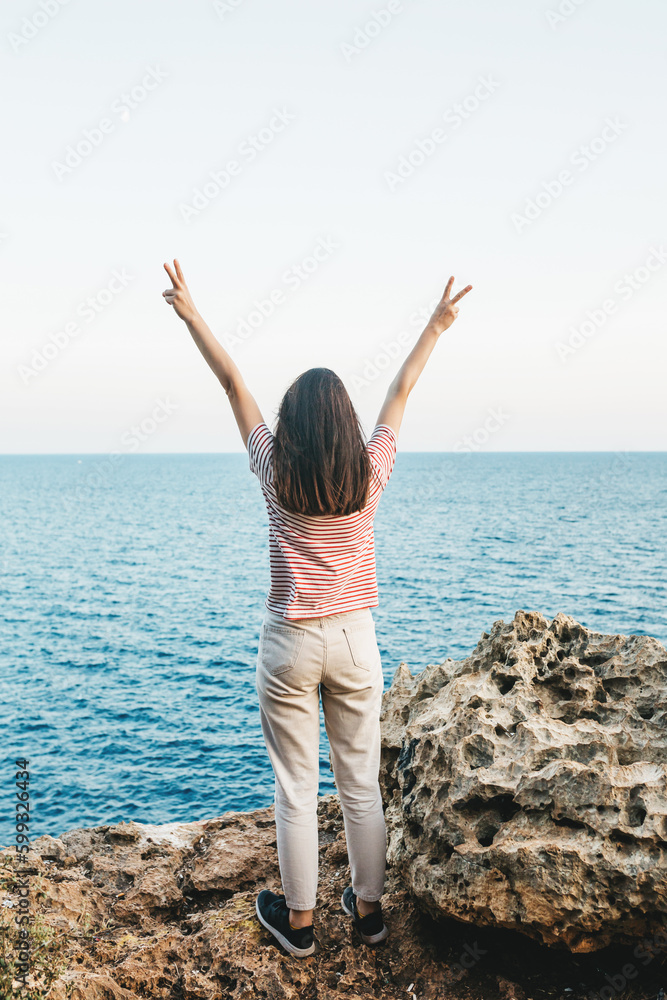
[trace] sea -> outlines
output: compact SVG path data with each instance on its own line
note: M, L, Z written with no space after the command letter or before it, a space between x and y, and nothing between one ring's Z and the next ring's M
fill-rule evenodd
M151 823L191 821L269 805L274 801L274 778L261 733L255 678L258 638L269 584L268 521L261 490L242 454L0 455L1 568L0 685L4 807L0 813L0 846L13 845L16 760L29 760L30 837L128 820ZM511 621L518 610L539 611L549 619L562 612L600 633L651 635L667 645L667 453L438 453L400 452L374 518L379 604L373 611L387 689L401 662L415 675L429 664L466 657L496 620ZM322 716L319 794L335 791Z

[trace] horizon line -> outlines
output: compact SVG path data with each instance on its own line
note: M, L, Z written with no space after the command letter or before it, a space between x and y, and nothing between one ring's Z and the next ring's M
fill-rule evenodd
M607 454L611 455L630 454L644 454L667 455L667 449L554 449L484 450L475 451L433 450L420 451L416 450L397 450L397 457L402 454L440 454L461 456L474 454L479 455L555 454ZM81 452L0 452L0 458L19 457L135 457L160 456L168 457L193 456L216 456L231 455L248 456L247 450L236 451L200 451L165 452L137 451L130 452L116 451Z

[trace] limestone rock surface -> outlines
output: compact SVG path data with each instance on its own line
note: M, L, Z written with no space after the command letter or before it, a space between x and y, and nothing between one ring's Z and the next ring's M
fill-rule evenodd
M340 907L340 898L350 876L339 796L330 793L318 799L319 851L319 884L315 928L317 952L303 961L288 954L260 924L255 913L256 894L265 887L280 893L274 806L249 812L232 812L207 820L159 825L124 822L34 838L24 864L18 868L11 848L0 849L0 998L18 1000L28 994L3 966L2 957L17 951L17 936L11 923L21 904L16 886L28 881L35 948L27 987L32 997L47 1000L220 1000L333 998L404 1000L411 985L434 1000L451 996L449 986L469 977L468 967L458 963L459 954L468 955L465 936L442 940L389 869L383 908L391 928L391 947L366 948ZM495 988L496 978L491 965L479 972Z
M627 943L661 925L667 913L667 650L651 637L596 634L561 613L550 622L540 614L518 612L511 623L496 622L467 659L431 665L414 677L402 662L383 698L383 751L381 777L389 836L389 858L423 908L432 915L515 930L546 944L586 953L620 941Z

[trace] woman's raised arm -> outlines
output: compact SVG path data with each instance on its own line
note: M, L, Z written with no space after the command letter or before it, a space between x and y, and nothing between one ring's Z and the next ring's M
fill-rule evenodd
M456 303L473 288L471 284L450 298L454 280L453 275L449 280L442 298L433 313L420 337L406 358L390 386L377 420L377 424L388 424L398 434L408 396L418 379L439 337L455 320L459 311Z
M174 269L165 263L164 267L172 282L172 287L162 292L166 301L186 324L193 339L207 363L222 385L228 397L245 445L250 432L257 424L263 422L263 417L255 400L247 388L239 370L232 358L218 341L195 307L178 260L174 259Z

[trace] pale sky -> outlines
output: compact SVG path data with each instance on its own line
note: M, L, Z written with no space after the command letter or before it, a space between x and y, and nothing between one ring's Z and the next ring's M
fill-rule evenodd
M455 324L443 335L408 402L398 445L408 451L490 450L666 450L665 317L667 278L664 123L666 7L660 0L641 0L630 7L619 0L477 0L455 5L436 0L337 1L202 0L12 0L0 10L3 157L0 238L2 284L1 453L244 451L224 392L161 293L169 284L162 263L178 256L199 311L231 352L270 427L287 384L304 369L321 364L340 373L369 435L389 384L452 273L456 290L472 282Z

